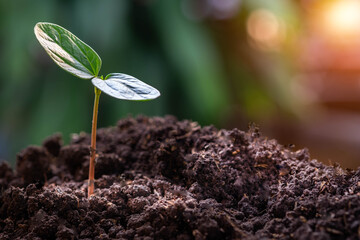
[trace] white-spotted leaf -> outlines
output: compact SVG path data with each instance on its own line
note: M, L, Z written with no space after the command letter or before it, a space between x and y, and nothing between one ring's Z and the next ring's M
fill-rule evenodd
M120 73L113 73L108 75L104 80L96 77L91 80L94 86L95 86L105 93L111 96L119 99L132 100L149 100L154 99L160 96L160 92L153 87L129 75Z
M35 35L42 46L58 66L80 78L87 79L91 79L97 76L101 67L101 60L97 53L90 47L69 31L58 25L50 23L37 23L34 29Z

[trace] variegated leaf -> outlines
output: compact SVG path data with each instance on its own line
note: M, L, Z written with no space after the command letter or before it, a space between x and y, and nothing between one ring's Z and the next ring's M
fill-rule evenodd
M97 53L90 47L69 31L58 25L50 23L44 23L37 23L34 29L35 34L39 42L49 55L55 62L58 66L80 78L87 79L91 79L97 76L101 67L101 60Z
M105 93L111 96L119 99L132 100L149 100L154 99L160 96L160 92L153 87L129 75L120 73L112 73L107 76L104 80L96 77L91 80L94 86L95 86Z

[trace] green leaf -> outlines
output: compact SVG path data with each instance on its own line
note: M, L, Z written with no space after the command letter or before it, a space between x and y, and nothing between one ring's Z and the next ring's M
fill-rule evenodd
M112 73L106 76L105 80L98 78L94 78L91 80L94 86L95 86L105 93L111 96L119 99L132 100L149 100L154 99L160 96L160 92L153 87L129 75L120 73Z
M97 53L90 47L69 31L58 25L50 23L46 23L40 22L35 25L34 32L39 42L49 55L55 62L58 66L80 78L87 79L91 79L97 76L101 67L101 60Z

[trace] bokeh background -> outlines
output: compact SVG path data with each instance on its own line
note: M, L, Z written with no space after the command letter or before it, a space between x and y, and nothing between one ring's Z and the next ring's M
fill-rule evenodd
M65 143L69 141L70 133L90 132L93 97L93 88L89 81L78 79L57 67L43 50L33 34L33 27L39 20L56 23L68 29L95 49L101 57L103 62L101 73L120 72L130 74L159 89L163 95L156 100L147 102L119 101L103 94L100 101L99 118L99 127L115 125L118 119L131 115L145 114L151 116L175 115L180 119L191 119L203 125L212 124L219 128L237 128L246 130L250 122L256 123L268 138L275 138L284 145L295 144L294 150L304 147L310 148L311 156L327 164L338 162L345 168L357 168L360 164L360 1L356 0L190 0L60 0L47 1L33 0L0 0L0 158L14 164L17 152L28 145L39 145L48 136L56 132L62 132Z

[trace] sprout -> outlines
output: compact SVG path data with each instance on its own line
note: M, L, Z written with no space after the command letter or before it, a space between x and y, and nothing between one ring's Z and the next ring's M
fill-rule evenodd
M104 78L98 76L102 63L98 54L90 47L73 34L59 25L41 22L36 24L34 30L36 36L41 45L56 64L66 71L80 78L90 80L94 86L95 96L93 114L91 139L90 156L88 190L88 198L94 193L94 180L96 149L96 134L98 109L100 94L103 92L115 98L127 100L141 101L154 99L160 96L160 92L156 89L148 85L132 76L120 73L110 73Z

